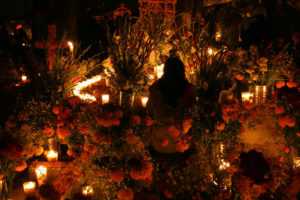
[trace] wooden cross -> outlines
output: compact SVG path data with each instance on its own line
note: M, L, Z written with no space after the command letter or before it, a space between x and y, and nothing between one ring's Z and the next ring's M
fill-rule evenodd
M49 66L49 68L50 72L53 68L53 66L55 58L56 50L58 47L58 42L54 39L56 39L56 25L54 24L50 24L52 25L48 25L48 35L47 40L41 41L36 41L34 46L37 48L42 49L47 49L47 62Z

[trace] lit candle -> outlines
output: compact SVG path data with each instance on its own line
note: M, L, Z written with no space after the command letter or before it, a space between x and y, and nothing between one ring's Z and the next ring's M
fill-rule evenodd
M212 48L208 48L208 52L209 56L212 56L213 54L213 49Z
M110 103L109 102L109 95L107 94L102 94L102 104Z
M42 166L40 166L35 170L39 186L40 185L41 185L46 181L47 173L47 168L41 165Z
M164 73L163 72L164 68L164 64L160 64L162 65L157 66L154 68L154 72L157 76L157 78L161 78L162 77Z
M242 92L241 94L242 98L242 102L247 102L252 103L253 101L254 94L251 92Z
M147 103L149 98L147 97L142 97L141 100L142 106L145 107L146 107Z
M51 150L50 151L46 151L45 154L46 156L48 161L50 162L54 162L58 160L58 152Z
M23 187L25 195L28 196L33 195L35 191L36 185L36 183L31 181L29 182L27 182L23 183Z
M215 39L216 41L220 41L221 37L221 33L217 32L215 36Z
M85 196L92 196L94 192L92 186L85 186L87 187L83 187L82 190L82 194Z
M70 41L68 41L68 45L70 48L70 53L73 53L74 47L72 42Z
M23 82L26 82L27 80L27 76L26 75L22 75L21 78Z
M296 168L300 168L300 157L296 157L294 158L293 159L293 168L295 169Z

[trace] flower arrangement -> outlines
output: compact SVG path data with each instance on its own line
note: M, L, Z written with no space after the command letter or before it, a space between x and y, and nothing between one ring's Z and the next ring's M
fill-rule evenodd
M262 50L259 51L257 46L251 45L248 51L241 48L239 48L232 53L228 60L236 74L241 76L241 79L245 79L248 83L258 85L263 85L274 86L277 80L289 80L293 79L294 73L294 62L292 57L287 51L283 50L278 53L272 51L264 53Z
M105 70L114 92L118 92L122 91L125 99L125 93L129 93L129 96L134 93L136 94L144 91L144 88L147 87L149 79L148 75L148 71L150 71L149 58L154 49L164 37L164 33L168 26L166 21L158 16L154 15L147 19L125 18L123 23L118 27L117 31L112 34L108 31L109 51L111 66Z

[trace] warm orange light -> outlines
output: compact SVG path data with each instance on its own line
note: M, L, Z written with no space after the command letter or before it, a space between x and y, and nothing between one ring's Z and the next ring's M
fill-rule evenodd
M163 73L164 68L164 64L160 64L162 65L157 66L154 68L154 72L157 76L157 78L161 78L163 76L164 72Z
M74 47L72 42L70 41L68 41L68 45L70 49L70 53L73 53Z
M87 187L83 187L82 190L82 194L85 196L89 196L93 195L94 192L92 186L85 186Z
M242 102L247 102L252 103L253 102L254 94L251 92L242 92L241 94L242 98Z
M26 75L22 75L21 78L23 82L26 82L27 80L27 76Z
M141 100L142 106L145 107L146 107L147 103L149 98L147 97L142 97Z
M110 103L109 102L109 95L107 94L102 94L102 104Z
M89 94L82 94L81 91L82 90L90 85L91 85L101 80L101 76L100 75L96 75L89 79L79 83L76 85L73 91L74 95L79 97L83 100L90 101L96 101L96 97Z
M50 162L54 162L58 160L58 152L51 150L50 151L46 151L45 154L46 156L48 161Z
M39 167L35 169L36 174L38 183L40 185L44 184L45 180L46 182L47 172L47 168L41 165Z
M29 182L24 182L23 184L23 188L24 192L26 195L30 195L34 194L36 186L36 183L31 181Z
M213 54L213 49L212 48L208 48L208 52L209 56L212 56Z

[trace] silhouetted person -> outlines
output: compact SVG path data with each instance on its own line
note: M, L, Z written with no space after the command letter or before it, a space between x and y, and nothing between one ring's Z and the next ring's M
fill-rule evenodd
M180 59L176 57L171 57L165 62L164 69L164 75L153 84L150 88L150 93L149 100L147 104L147 108L154 121L153 125L151 126L150 135L151 145L154 150L161 153L174 153L178 152L176 148L176 144L172 136L168 133L169 126L177 120L182 120L184 117L185 110L191 106L195 99L195 94L193 86L186 80L185 75L185 70L184 65ZM162 142L165 140L169 141L167 145L162 145Z

